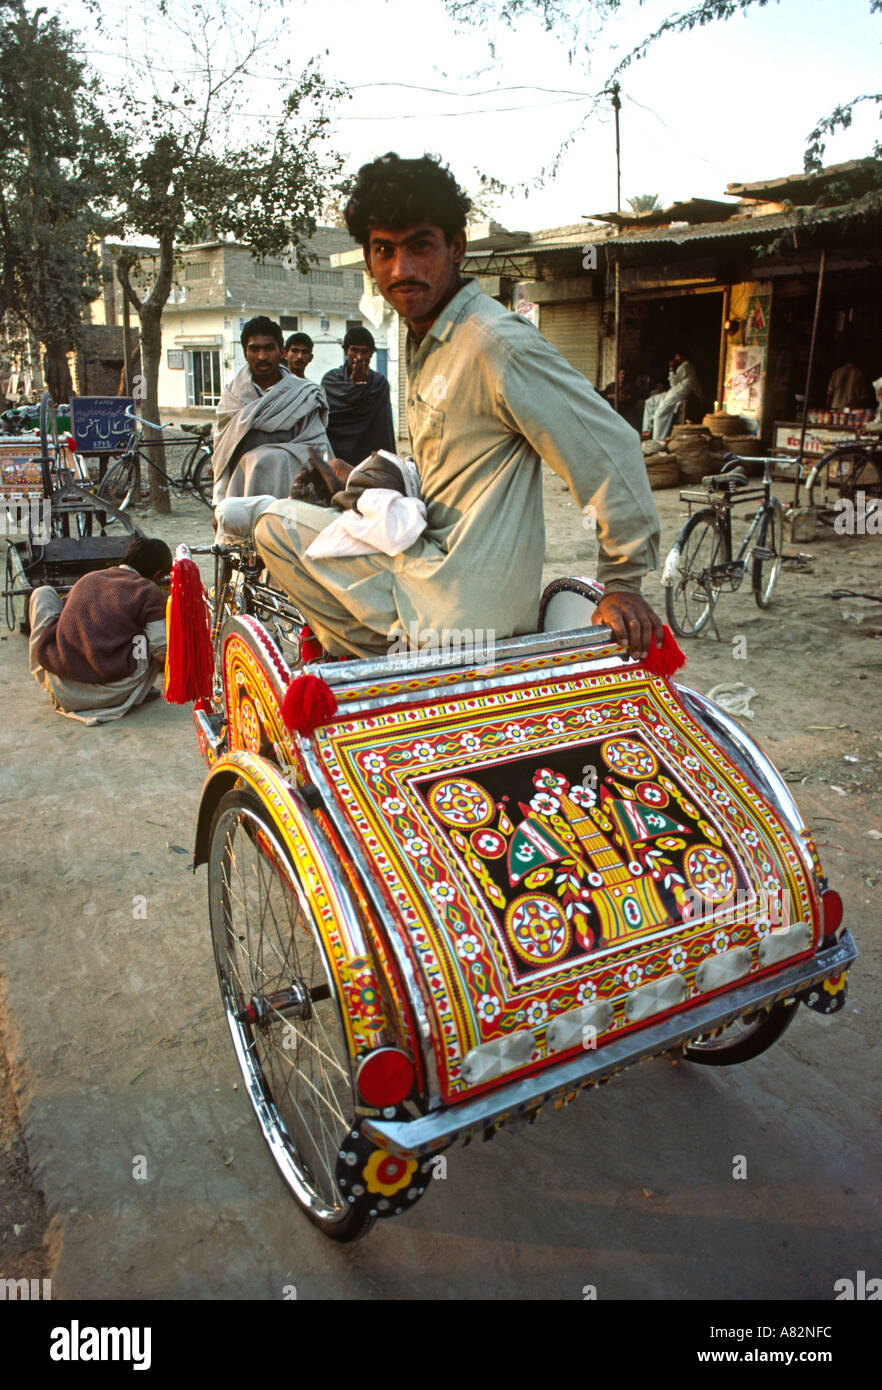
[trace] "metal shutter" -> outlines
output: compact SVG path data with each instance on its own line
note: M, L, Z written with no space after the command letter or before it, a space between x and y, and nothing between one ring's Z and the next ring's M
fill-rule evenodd
M598 385L598 356L601 303L598 299L541 304L539 326L542 333L561 353L571 365L584 374L592 384Z

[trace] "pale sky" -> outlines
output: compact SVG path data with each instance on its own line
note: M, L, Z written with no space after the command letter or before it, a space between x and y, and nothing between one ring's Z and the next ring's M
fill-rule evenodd
M615 207L615 144L611 109L591 119L565 157L557 177L540 188L535 180L590 104L569 92L594 93L603 86L619 55L668 15L688 7L655 0L625 2L622 15L593 41L590 64L581 56L568 64L565 43L533 22L495 31L495 61L481 32L455 28L439 0L289 0L282 8L239 0L239 14L260 15L265 32L275 34L274 54L299 66L318 54L324 72L352 88L352 99L339 105L332 138L349 169L390 148L405 156L431 151L441 155L467 189L477 189L476 167L509 183L531 183L530 196L503 196L493 214L510 229L550 227ZM657 192L664 203L691 196L722 197L727 181L764 179L801 171L806 137L817 119L856 94L879 90L882 15L869 15L869 0L783 0L721 24L659 41L648 58L630 66L621 77L622 196ZM112 32L96 37L82 0L67 0L57 8L64 21L82 32L84 52L110 81L118 74L126 34L139 62L148 43L139 30L145 11L120 0L101 0ZM827 146L826 163L864 155L882 132L877 108L869 109ZM186 76L193 61L165 25L149 22L161 73ZM245 141L257 122L274 120L273 79L253 86L240 128ZM192 0L170 0L172 9L193 11Z

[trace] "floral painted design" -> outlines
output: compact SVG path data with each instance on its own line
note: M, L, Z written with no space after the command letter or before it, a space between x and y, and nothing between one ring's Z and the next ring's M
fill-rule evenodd
M436 902L443 904L454 900L456 896L456 891L453 885L446 881L439 881L430 884L430 891Z
M534 1028L542 1025L548 1017L548 1008L545 1002L536 1000L532 1002L526 1009L526 1021L527 1025Z
M587 808L594 805L597 801L597 791L592 787L576 783L570 788L569 795L574 804L580 808Z
M533 810L545 815L549 815L553 814L559 810L560 803L558 799L546 792L537 792L531 799L529 804Z
M537 789L560 796L569 790L569 783L567 778L547 768L540 768L534 774L532 780Z
M495 995L491 995L485 993L477 1000L476 1009L479 1018L484 1022L492 1022L498 1015L501 1011L501 1004L499 998Z
M370 1156L363 1170L363 1181L369 1193L390 1197L408 1185L417 1169L419 1163L415 1159L407 1160L377 1149Z
M461 959L468 961L476 959L481 954L481 943L477 936L466 932L455 940L455 948Z
M630 989L634 988L639 984L643 977L643 968L638 964L632 963L628 965L623 973L623 982L626 987Z
M688 958L686 953L682 946L675 946L668 956L668 964L673 971L679 971L685 968L688 963Z

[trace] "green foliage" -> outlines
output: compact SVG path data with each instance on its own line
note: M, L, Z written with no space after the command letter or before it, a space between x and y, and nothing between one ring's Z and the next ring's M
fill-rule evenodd
M637 195L626 200L634 213L638 214L652 212L660 209L661 205L658 196L656 193Z
M63 390L66 384L65 354L73 347L84 305L97 295L97 263L87 247L97 225L89 206L91 187L85 174L93 151L97 117L83 64L75 55L75 36L43 9L29 14L21 0L7 0L0 8L0 311L7 334L16 333L15 320L24 322L46 349L50 375Z
M622 9L620 0L446 0L445 7L456 21L472 27L486 29L496 22L513 28L522 20L538 20L546 30L555 32L566 46L570 62L578 50L589 53L604 22ZM770 0L700 0L697 4L669 16L619 61L610 80L647 54L658 41L666 36L683 34L768 6ZM838 106L828 115L820 119L808 137L804 168L810 173L821 168L827 139L837 131L849 128L856 109L866 103L877 105L882 116L882 93L870 93L858 96ZM826 191L824 202L861 200L861 207L882 206L882 177L869 191L861 174L855 181L845 177ZM543 176L556 173L562 156L588 121L587 115L565 141ZM869 13L882 14L882 0L869 0ZM874 159L882 159L882 142L875 141L871 154Z

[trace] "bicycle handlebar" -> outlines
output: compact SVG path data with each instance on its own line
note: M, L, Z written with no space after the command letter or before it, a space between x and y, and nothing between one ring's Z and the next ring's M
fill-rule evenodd
M148 420L144 417L139 417L127 408L124 412L124 416L132 420L137 424L146 425L158 430L162 430L174 427L173 422L169 422L164 425Z

